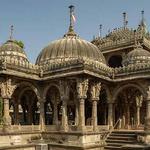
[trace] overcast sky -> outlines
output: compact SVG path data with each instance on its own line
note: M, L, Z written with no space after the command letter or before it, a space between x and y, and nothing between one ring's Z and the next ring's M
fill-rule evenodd
M145 10L145 17L149 30L150 22L150 0L0 0L0 44L4 43L9 37L10 25L14 25L14 38L18 40L22 40L25 45L25 50L28 57L31 62L35 62L36 58L41 50L52 41L62 37L66 33L68 29L69 23L69 12L68 5L75 5L75 13L76 17L75 30L80 36L82 38L91 41L94 35L98 35L99 28L99 24L103 24L103 35L107 34L109 29L111 30L123 26L123 19L122 14L125 10L128 15L128 26L133 28L137 27L140 21L141 17L141 10Z

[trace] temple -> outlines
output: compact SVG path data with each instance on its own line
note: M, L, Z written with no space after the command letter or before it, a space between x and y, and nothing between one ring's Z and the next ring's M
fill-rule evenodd
M107 149L111 150L116 149L124 150L133 149L131 150L149 149L150 139L150 35L147 29L144 16L144 11L141 12L141 22L135 30L128 28L128 23L126 13L123 13L123 27L115 29L103 37L102 34L102 24L100 28L99 36L94 38L91 42L82 39L74 30L74 6L69 6L70 14L70 24L67 32L59 39L52 42L42 50L38 56L35 64L30 63L24 50L23 45L21 45L13 38L13 26L11 26L10 37L5 43L0 46L0 140L0 150L67 150L102 150Z

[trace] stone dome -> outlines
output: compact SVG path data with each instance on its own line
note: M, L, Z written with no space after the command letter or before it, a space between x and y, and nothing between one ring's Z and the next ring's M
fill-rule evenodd
M80 38L80 37L75 34L73 30L69 30L67 34L65 34L63 38L57 40L52 42L42 50L38 57L36 61L36 64L42 65L45 64L58 60L67 60L71 59L84 57L85 58L92 59L92 60L100 62L106 64L105 59L103 55L97 47L93 44Z
M125 65L133 64L142 63L149 63L150 61L150 52L148 52L148 51L143 49L140 45L136 45L138 46L133 50L128 53L123 63Z
M5 57L12 59L12 58L23 61L28 61L27 57L23 49L16 43L15 42L14 40L8 40L7 42L0 46L0 57L7 58Z

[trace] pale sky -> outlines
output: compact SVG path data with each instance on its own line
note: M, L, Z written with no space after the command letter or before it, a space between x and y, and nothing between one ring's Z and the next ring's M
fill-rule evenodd
M52 41L62 37L66 33L68 29L69 23L69 12L68 5L75 5L75 15L76 17L75 30L80 37L86 40L91 41L94 35L98 35L99 29L99 25L102 24L103 26L102 32L103 36L108 33L109 28L111 30L123 26L123 21L122 12L126 11L128 18L128 26L133 28L137 27L140 21L141 17L141 10L145 10L145 17L147 24L149 30L150 28L150 0L0 0L0 44L4 43L9 37L10 25L14 25L14 37L16 40L20 40L24 42L25 46L25 51L30 61L34 63L40 51Z

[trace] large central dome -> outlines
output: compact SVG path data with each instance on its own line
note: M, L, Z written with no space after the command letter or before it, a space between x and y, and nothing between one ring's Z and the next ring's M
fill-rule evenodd
M83 58L88 59L93 61L97 61L101 63L106 64L105 61L105 59L103 55L97 47L93 44L80 38L74 31L73 27L74 23L73 15L74 6L70 6L70 22L69 31L64 36L64 37L58 40L52 42L42 50L38 57L36 61L36 64L42 65L49 64L54 62L56 63L62 61L68 61L72 59L78 59Z
M105 59L103 55L97 47L91 43L80 38L75 34L72 33L74 32L68 32L64 37L58 40L52 42L46 47L42 50L38 57L36 61L36 64L45 64L49 62L55 61L61 59L69 59L83 57L104 63L105 63Z

